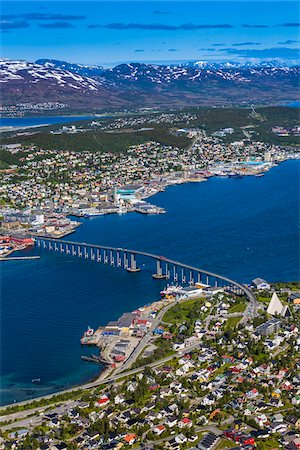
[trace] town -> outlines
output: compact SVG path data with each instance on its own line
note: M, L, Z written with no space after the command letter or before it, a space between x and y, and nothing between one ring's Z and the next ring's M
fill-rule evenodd
M300 339L298 321L300 300L299 283L270 283L257 277L250 286L258 301L256 314L251 316L246 298L221 288L215 289L204 285L191 287L170 286L161 292L161 300L131 313L125 313L119 320L96 332L89 328L82 339L82 344L88 344L90 339L103 333L105 339L111 340L110 352L116 363L111 365L100 375L98 383L68 392L10 407L2 407L0 412L1 438L0 448L25 449L118 449L122 448L157 449L264 449L281 448L296 450L300 443L300 380L299 373ZM139 355L125 371L118 370L118 364L125 369L123 357L133 341L147 334L151 333L151 339L145 343ZM155 319L159 314L160 320L157 324Z
M82 222L74 220L74 216L81 217L89 217L113 213L122 214L133 211L145 214L163 214L164 210L144 200L164 190L169 186L189 182L202 182L213 176L225 177L262 176L270 169L286 159L299 158L298 147L251 140L251 129L243 129L243 138L226 142L226 136L235 136L235 128L224 128L214 132L190 125L196 120L196 115L188 112L177 113L171 112L154 115L144 115L115 118L108 122L90 121L90 128L98 128L105 133L120 132L122 136L126 136L132 132L129 127L139 127L144 124L167 127L165 131L172 141L172 145L151 140L131 145L123 145L123 151L61 150L47 149L33 145L18 143L2 144L2 161L0 193L1 203L1 233L29 234L43 236L62 237L73 232ZM75 125L69 127L65 126L58 132L75 134L77 129ZM134 134L139 136L139 130L151 130L152 127L136 128ZM175 125L186 123L185 127ZM173 127L167 128L168 122Z

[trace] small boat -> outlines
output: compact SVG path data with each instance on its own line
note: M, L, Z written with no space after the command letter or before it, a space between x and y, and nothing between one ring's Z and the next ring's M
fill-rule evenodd
M228 176L231 178L243 178L241 177L243 176L238 173L230 173Z
M41 381L41 379L39 378L34 378L36 379L32 379L32 383L35 384L42 382Z

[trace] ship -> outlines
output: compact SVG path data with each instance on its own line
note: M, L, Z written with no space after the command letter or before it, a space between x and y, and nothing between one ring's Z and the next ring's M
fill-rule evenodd
M88 328L84 333L80 341L82 345L83 344L84 344L88 342L89 338L91 338L94 334L94 329L89 326L88 327Z
M168 286L163 290L160 293L161 297L164 298L169 298L173 296L173 294L175 294L182 289L182 286L175 286L171 285L169 286Z
M86 218L98 216L104 215L105 214L101 211L95 208L92 208L90 209L82 211L84 212L84 217Z
M41 381L41 379L39 378L34 378L36 379L32 379L32 383L35 384L42 382Z

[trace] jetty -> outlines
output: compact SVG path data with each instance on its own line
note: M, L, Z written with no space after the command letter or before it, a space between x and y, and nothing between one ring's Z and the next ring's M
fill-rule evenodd
M41 257L37 255L35 256L22 256L16 257L18 256L8 257L0 257L0 261L8 261L25 260L31 260L40 259Z

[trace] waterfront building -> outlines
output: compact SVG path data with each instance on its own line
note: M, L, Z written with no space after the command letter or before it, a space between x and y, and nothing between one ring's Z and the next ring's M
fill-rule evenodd
M270 290L270 284L266 281L265 280L260 278L255 278L257 279L252 280L252 283L256 289L261 290Z

